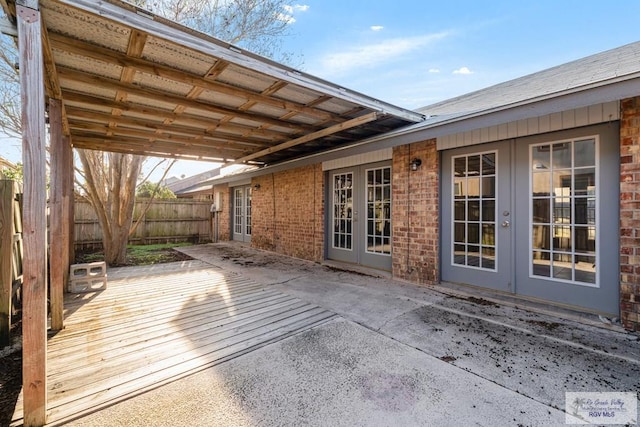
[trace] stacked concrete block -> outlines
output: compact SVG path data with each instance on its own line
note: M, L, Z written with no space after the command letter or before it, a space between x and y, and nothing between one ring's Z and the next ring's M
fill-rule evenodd
M103 260L98 262L75 264L70 266L69 284L68 288L69 292L74 293L94 292L95 291L105 290L107 286L107 279L106 264Z

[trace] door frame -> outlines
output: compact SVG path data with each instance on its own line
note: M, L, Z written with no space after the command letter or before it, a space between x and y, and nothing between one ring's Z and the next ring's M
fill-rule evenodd
M619 312L620 290L618 285L620 272L619 233L619 192L619 122L612 122L488 143L446 150L441 153L440 214L440 264L442 281L466 284L510 293L516 295L593 312L617 316ZM532 225L530 195L530 146L538 144L550 144L562 140L578 140L595 136L599 142L596 154L596 182L598 210L596 214L597 249L595 253L598 282L597 286L533 276L530 271L531 255L531 233ZM451 263L451 249L454 242L447 242L448 238L453 236L451 215L453 214L451 204L453 197L451 170L453 166L446 164L455 156L487 151L497 144L508 144L510 148L509 160L510 176L509 182L511 222L509 263L511 280L507 290L486 283L480 274L463 277L452 277L447 271L447 263Z
M391 233L392 177L392 162L388 160L378 162L354 165L349 167L333 169L326 171L325 199L327 203L325 218L325 258L332 260L360 265L387 271L392 271L392 258L391 247L392 237ZM367 230L368 222L367 192L368 188L367 181L367 172L372 169L389 168L388 199L389 216L388 220L389 242L389 254L380 254L368 251L368 234ZM351 231L352 235L351 250L334 247L334 211L335 207L334 192L334 177L338 175L352 173L352 202L351 211L353 216L351 224Z
M252 197L252 189L251 185L244 185L240 186L231 187L231 225L231 232L232 240L239 241L247 243L251 242L252 227L251 220L252 215L251 214L252 207L251 203ZM240 209L242 210L238 215L237 208L238 208L237 203L236 193L238 190L242 191L241 205ZM241 232L236 232L236 220L239 214L241 218L241 222L240 226Z
M530 270L531 240L529 209L529 167L524 178L521 174L515 178L521 188L526 185L527 191L516 192L516 209L520 211L526 209L526 227L516 229L516 240L518 244L518 255L515 260L517 287L517 293L521 295L549 300L562 304L570 305L616 317L619 313L620 290L619 286L620 264L619 244L620 238L619 179L620 175L619 154L619 126L616 122L520 138L516 147L516 161L524 162L525 157L528 165L530 146L537 144L548 144L568 140L577 140L594 137L598 140L596 155L596 196L597 200L596 221L596 268L597 286L568 281L549 279L532 275ZM516 215L525 215L519 211Z
M443 281L455 283L467 284L504 292L513 292L514 275L513 262L513 229L515 221L512 213L514 209L512 198L512 154L511 139L486 144L470 146L446 151L441 154L440 213L440 255L441 277ZM478 154L482 164L482 154L496 153L495 163L496 171L493 177L495 181L495 205L493 213L493 221L484 221L489 225L494 224L495 246L495 270L473 266L455 264L453 248L457 245L454 241L455 213L454 177L453 179L454 160L463 156L472 156ZM482 249L482 227L484 217L477 221L481 240L476 244L468 242L465 234L466 246L477 246ZM459 222L469 226L469 206L465 205L465 220ZM479 196L479 207L485 200ZM504 221L508 221L508 226L502 226ZM470 222L475 225L476 220Z

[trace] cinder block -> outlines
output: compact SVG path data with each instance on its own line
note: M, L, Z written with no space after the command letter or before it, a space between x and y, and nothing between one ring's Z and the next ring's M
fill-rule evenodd
M106 263L103 261L98 261L98 262L75 264L70 266L70 273L69 277L70 281L73 280L91 278L98 278L106 275Z
M104 276L95 278L91 278L72 280L69 283L69 293L80 293L93 292L102 290L106 290L107 284L107 277L105 274Z
M77 264L70 265L70 271L68 288L69 292L74 293L92 292L106 289L107 285L106 263L103 260L98 262Z

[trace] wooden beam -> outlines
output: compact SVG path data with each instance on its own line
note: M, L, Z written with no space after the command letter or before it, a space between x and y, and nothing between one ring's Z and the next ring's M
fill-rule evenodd
M239 124L229 123L222 123L221 121L192 114L178 114L170 110L130 102L132 101L122 102L115 101L100 97L63 90L63 97L66 104L75 103L85 104L88 106L97 105L112 108L117 108L123 111L145 115L160 120L179 121L180 123L208 129L219 129L246 137L257 137L267 139L274 141L288 136L289 134L277 131L261 129ZM95 111L90 108L83 108L87 111Z
M164 153L163 157L174 152L177 154L188 154L192 153L195 156L205 156L210 158L223 159L234 159L251 152L251 150L237 151L239 150L225 150L220 148L194 144L189 145L185 144L181 144L169 143L161 141L151 141L144 139L137 139L129 137L112 136L108 137L93 134L89 132L74 132L74 147L81 148L87 148L106 151L114 151L114 148L137 150L149 150L155 153Z
M65 208L64 215L67 219L67 225L66 225L68 244L68 260L69 264L73 264L75 259L75 247L74 243L75 239L75 217L74 212L75 198L75 194L74 190L75 182L74 157L71 138L67 138L67 143L65 146L66 170L65 179L65 185L63 193L63 199L67 204ZM64 282L67 283L69 272L68 271Z
M135 57L140 57L141 55L147 40L147 36L146 34L136 30L132 30L129 37L129 42L127 48L127 55ZM136 70L129 67L123 67L121 73L120 81L128 84L134 81ZM120 90L116 92L115 99L116 101L125 102L128 96L128 92ZM115 108L111 111L113 116L121 116L122 110ZM113 127L117 126L116 121L110 121L108 126Z
M29 3L30 7L17 5L17 15L22 110L24 187L23 208L23 237L24 247L23 270L23 380L24 426L43 426L46 422L47 386L46 370L47 362L46 351L47 337L47 250L46 227L46 161L45 156L46 146L43 55L41 15L37 7L39 3L34 0Z
M83 73L69 68L58 67L58 73L63 80L66 79L102 88L119 91L123 91L133 95L144 97L152 101L167 102L225 116L229 115L237 118L254 122L260 124L266 124L299 131L316 131L318 128L300 123L293 123L262 114L244 112L201 101L190 100L186 97L169 93L165 91L156 89L144 88L139 85L130 83L126 83L95 75Z
M228 158L220 157L218 152L216 156L212 156L211 153L200 152L192 150L188 150L184 153L164 151L155 151L151 148L133 146L125 143L111 143L111 141L101 140L105 144L100 144L90 139L82 140L74 140L74 147L80 149L86 149L104 151L127 154L132 154L157 157L164 158L186 160L199 160L217 163L223 163L227 162Z
M210 139L220 141L232 141L240 145L251 147L272 145L273 141L271 140L247 138L219 131L218 132L208 131L203 127L197 127L174 124L166 124L138 118L132 118L124 116L119 116L118 121L118 126L128 126L148 131L151 139L155 132L171 135L177 135L188 136L194 138L198 138L203 141ZM95 124L108 122L111 118L111 114L90 111L74 107L68 107L67 110L72 126L77 123L89 122ZM115 131L112 127L109 131Z
M378 118L378 113L373 112L344 122L292 140L251 154L231 162L231 164L241 163L283 150L308 142L348 129L355 127L374 121Z
M68 230L66 230L67 220L64 216L66 202L63 195L65 189L67 168L68 167L64 144L69 144L63 134L62 123L62 101L55 99L49 99L50 145L50 166L51 175L50 179L49 206L50 215L49 219L50 229L50 296L51 328L55 331L62 330L64 325L63 304L64 289L66 284L65 278L68 274L69 266L67 243L68 245Z
M99 61L118 65L124 68L190 85L202 89L240 98L254 104L263 104L272 107L295 112L297 114L302 114L325 121L341 122L345 119L332 113L290 101L269 97L288 83L280 81L276 82L277 89L270 88L262 93L248 90L220 82L213 81L212 72L203 77L183 70L179 70L140 58L134 55L129 55L91 44L85 43L57 34L51 34L51 38L54 42L55 48L78 55L91 58Z
M146 131L142 131L118 127L109 129L106 125L90 123L78 123L72 122L72 129L76 140L87 136L101 138L108 142L110 139L125 141L128 139L135 145L136 141L153 146L158 146L163 145L167 147L174 147L179 149L181 147L200 147L207 150L222 150L236 154L249 152L257 146L253 145L240 145L222 140L214 140L209 138L206 140L184 137L180 137L173 135L157 134ZM110 130L110 135L106 134L106 130Z

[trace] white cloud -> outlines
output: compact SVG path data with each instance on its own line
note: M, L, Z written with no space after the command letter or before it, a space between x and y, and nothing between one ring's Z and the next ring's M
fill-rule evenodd
M472 71L467 67L462 67L458 69L453 71L453 74L469 75L475 73Z
M370 29L373 31L379 31L383 29L385 27L379 25L375 25L370 27Z
M282 13L278 13L277 15L277 19L286 23L287 24L292 24L296 22L296 19L291 15Z
M306 12L310 6L306 5L301 5L297 4L293 6L289 5L283 5L284 13L277 13L277 19L286 23L287 24L292 24L296 22L296 20L293 16L295 12Z
M447 36L447 33L438 33L428 35L404 38L388 39L376 44L358 46L354 46L342 52L329 53L321 58L321 65L324 72L317 73L320 75L329 75L343 74L355 69L360 69L363 67L371 67L391 61L424 47L441 39Z
M293 14L295 12L303 12L307 11L310 7L309 5L301 5L297 4L292 6L290 5L284 5L283 7L285 11L289 14Z
M430 73L440 73L440 70L436 68L431 68L427 71Z

